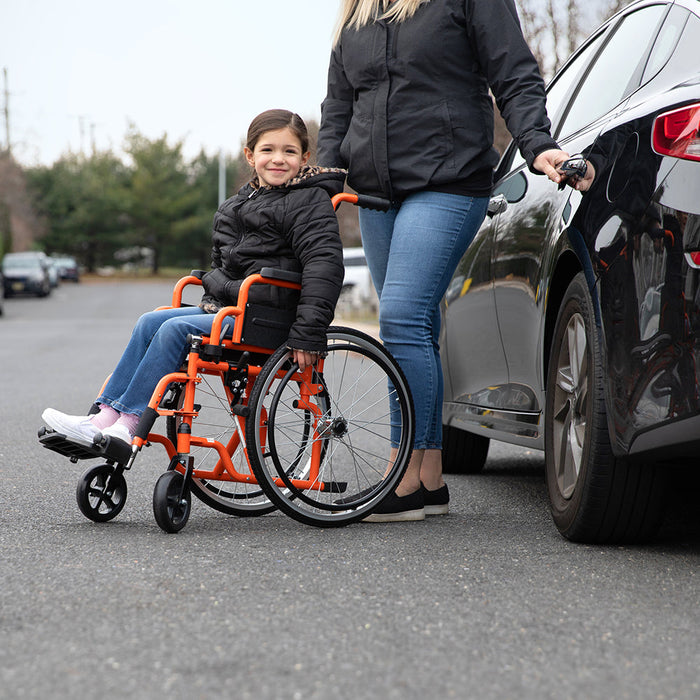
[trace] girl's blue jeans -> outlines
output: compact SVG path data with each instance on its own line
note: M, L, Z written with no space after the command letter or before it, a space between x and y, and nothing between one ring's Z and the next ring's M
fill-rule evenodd
M485 218L489 197L472 197L434 192L421 192L409 196L386 213L360 208L359 217L362 240L372 278L379 297L379 319L381 339L400 365L410 386L414 403L416 424L414 449L439 449L442 445L442 421L443 377L439 351L440 303L458 263Z
M189 350L186 340L188 334L210 334L215 315L206 313L198 307L183 307L149 312L141 316L137 322L126 348L97 402L109 405L119 412L141 415L145 409L157 384L164 375L179 370ZM231 333L231 327L226 334Z

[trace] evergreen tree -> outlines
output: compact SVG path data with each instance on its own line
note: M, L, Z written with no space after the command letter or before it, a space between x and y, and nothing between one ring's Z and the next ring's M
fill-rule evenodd
M49 231L42 242L47 253L59 252L73 254L91 271L111 260L112 254L122 244L124 228L127 224L126 212L128 208L127 171L123 163L110 152L98 152L87 158L81 155L69 154L56 161L52 166L32 169L27 172L28 180L33 191L36 207L47 223Z

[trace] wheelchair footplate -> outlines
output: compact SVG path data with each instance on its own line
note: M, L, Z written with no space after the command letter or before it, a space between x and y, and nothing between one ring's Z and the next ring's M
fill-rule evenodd
M132 452L131 446L120 440L114 439L108 436L91 443L86 440L70 439L63 434L42 426L38 432L39 441L44 447L70 458L74 462L83 459L89 459L102 458L120 464L126 464L130 459Z

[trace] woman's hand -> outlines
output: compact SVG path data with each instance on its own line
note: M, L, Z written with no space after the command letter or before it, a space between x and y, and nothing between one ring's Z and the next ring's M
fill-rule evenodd
M554 183L559 184L565 178L556 168L570 157L567 152L557 149L550 149L539 153L532 163L532 168L546 175Z
M300 372L303 372L306 368L315 364L318 359L318 353L314 353L295 349L293 351L293 360L298 364Z
M586 175L580 179L569 179L557 169L570 157L567 152L557 149L550 149L538 154L533 163L533 168L546 175L552 181L558 184L564 182L576 190L583 192L587 191L591 186L595 177L595 169L593 165L590 161L586 161L587 166Z

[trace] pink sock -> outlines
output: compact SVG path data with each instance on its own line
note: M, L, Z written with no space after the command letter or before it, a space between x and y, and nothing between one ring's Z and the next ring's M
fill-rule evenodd
M100 410L98 414L92 415L90 419L94 426L100 430L102 430L114 424L120 418L120 413L110 406L103 404L99 404Z
M125 427L128 431L131 436L133 436L141 416L134 414L123 413L122 415L121 413L117 422Z

